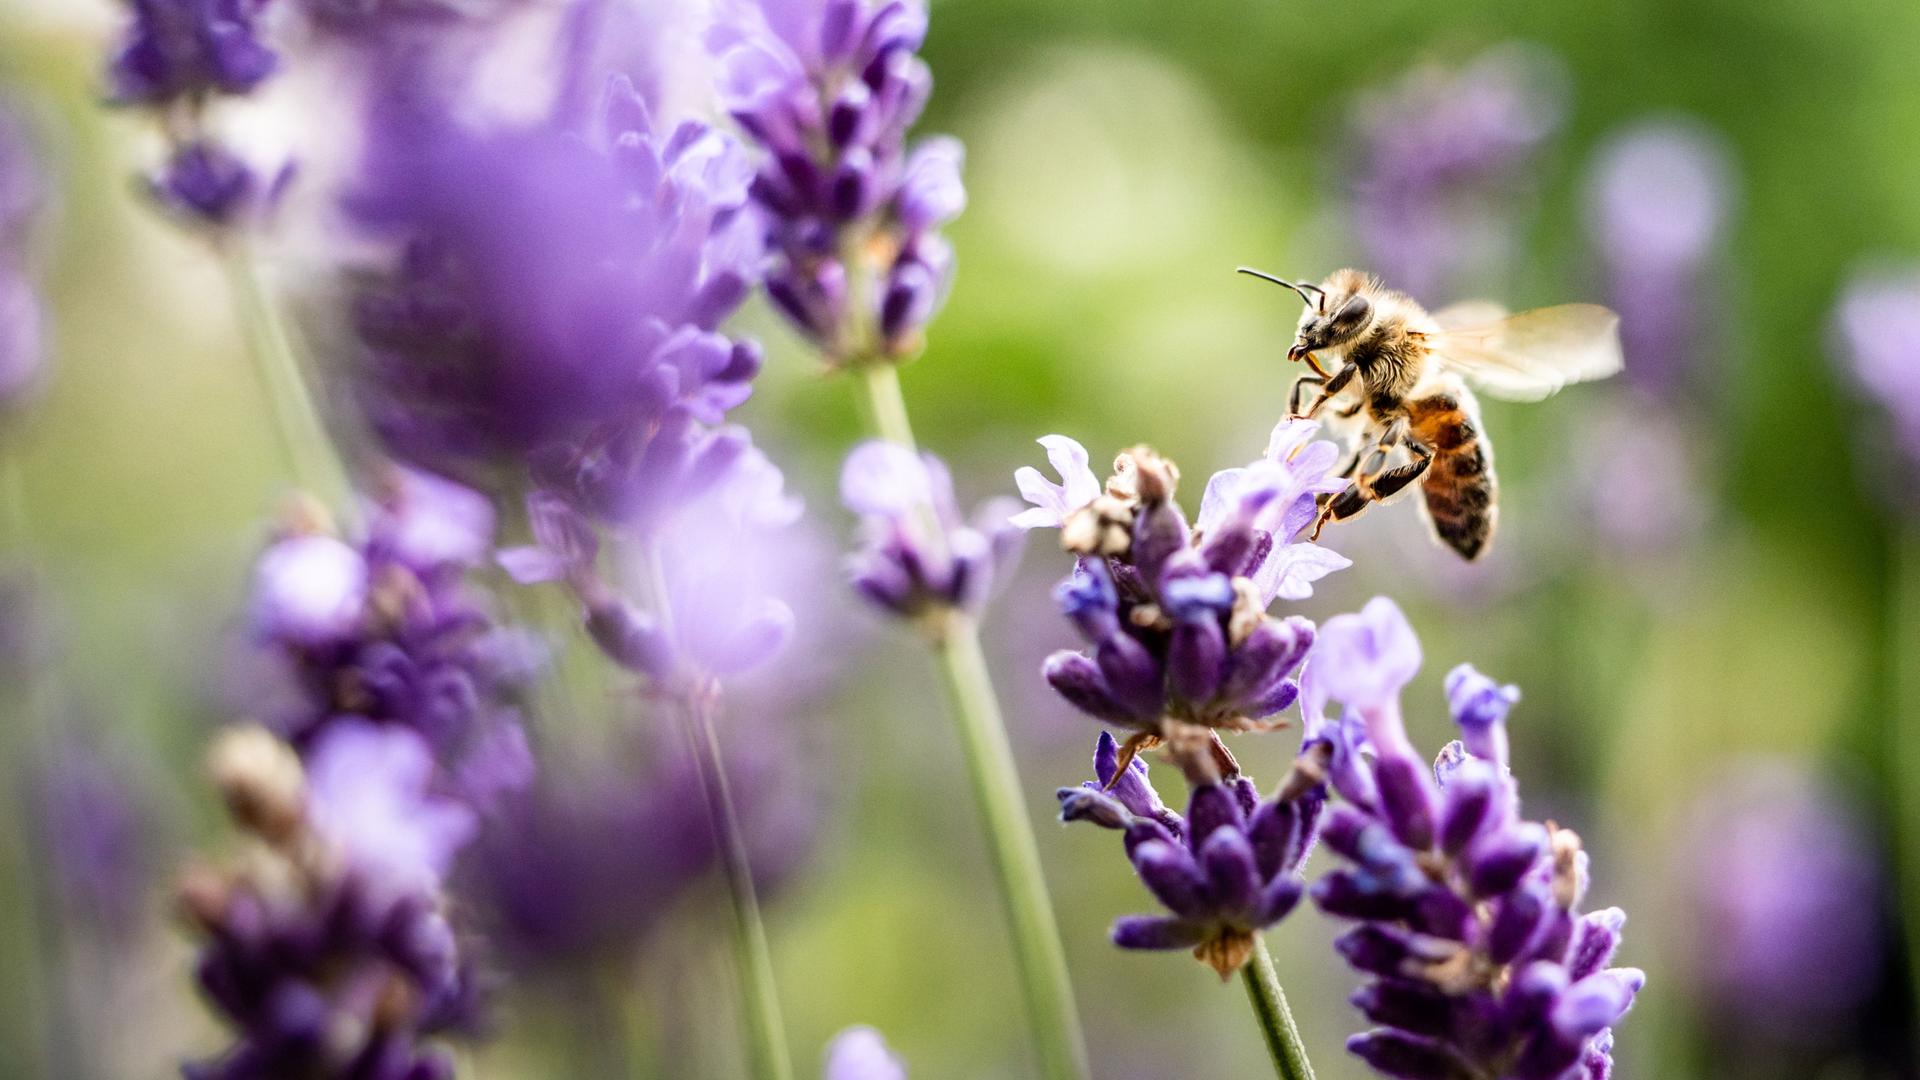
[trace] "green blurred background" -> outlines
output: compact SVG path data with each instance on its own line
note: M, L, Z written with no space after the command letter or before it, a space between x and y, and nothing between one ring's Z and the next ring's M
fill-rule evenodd
M1426 545L1407 506L1379 511L1328 536L1357 561L1299 609L1320 619L1386 591L1406 606L1428 654L1408 704L1416 742L1436 749L1447 732L1439 676L1463 659L1525 690L1511 727L1530 811L1581 831L1593 856L1593 906L1620 903L1631 915L1623 961L1649 970L1649 987L1617 1033L1621 1077L1914 1076L1912 1002L1894 902L1894 792L1913 782L1889 747L1920 721L1890 693L1899 525L1877 422L1831 358L1827 317L1844 274L1862 256L1919 254L1920 6L1909 2L1525 4L941 0L926 51L938 87L923 127L965 140L970 207L949 232L961 265L954 293L904 383L923 441L950 458L965 499L1010 491L1012 469L1040 461L1035 436L1066 432L1101 456L1148 441L1185 467L1190 508L1207 473L1254 458L1284 406L1292 298L1231 273L1243 262L1310 278L1361 259L1344 219L1342 172L1355 97L1423 63L1459 64L1506 40L1549 48L1567 71L1564 125L1534 162L1521 248L1495 285L1513 307L1601 297L1581 196L1594 150L1614 130L1652 115L1687 114L1724 136L1739 187L1712 287L1724 335L1672 402L1694 525L1650 550L1622 551L1577 510L1586 466L1637 440L1639 411L1621 386L1579 387L1539 406L1488 405L1505 485L1500 549L1469 574ZM150 786L159 823L149 927L130 941L68 943L31 873L36 859L26 821L5 828L0 1075L50 1075L39 1048L63 1021L96 1037L103 1076L169 1076L179 1055L218 1044L188 985L186 947L165 919L165 865L222 833L197 763L222 709L217 682L252 556L283 487L273 442L212 257L141 204L130 181L144 154L138 121L99 109L97 71L112 9L79 0L5 0L0 6L0 86L36 111L60 180L44 258L58 352L45 399L6 438L22 461L31 534L12 551L36 566L58 666L40 701L4 723L12 783L59 723L109 733ZM805 716L824 815L813 854L769 905L790 1034L803 1059L849 1022L878 1025L922 1078L1027 1075L1015 981L952 738L920 652L852 613L861 657ZM1109 835L1051 826L1052 787L1085 779L1095 726L1047 700L1036 671L1044 652L1073 642L1044 595L1067 561L1039 536L987 628L1101 1077L1259 1076L1266 1065L1239 991L1183 957L1118 953L1104 941L1112 917L1151 908ZM1760 761L1783 764L1835 799L1881 870L1846 910L1877 942L1856 1001L1784 1022L1770 1042L1720 1012L1704 987L1720 941L1691 877L1725 833L1698 825L1719 778ZM833 494L839 458L861 429L852 385L823 376L763 308L746 317L775 354L744 415L835 540L851 532ZM661 1076L731 1076L723 958L708 926L692 911L645 947L646 990L626 1007ZM1268 935L1322 1078L1361 1076L1339 1046L1361 1023L1344 998L1358 984L1327 947L1337 928L1305 910ZM570 1005L526 998L501 1041L475 1058L484 1077L587 1074L566 1049ZM1235 743L1250 773L1276 780L1295 747L1288 733Z

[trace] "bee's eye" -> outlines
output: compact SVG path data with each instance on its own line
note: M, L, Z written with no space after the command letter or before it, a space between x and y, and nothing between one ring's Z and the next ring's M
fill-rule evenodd
M1345 302L1330 320L1330 328L1341 331L1353 329L1366 321L1370 316L1371 305L1365 296L1354 295Z

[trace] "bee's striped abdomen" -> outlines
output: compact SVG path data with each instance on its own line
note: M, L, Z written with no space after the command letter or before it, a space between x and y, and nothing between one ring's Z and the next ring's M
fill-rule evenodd
M1496 493L1497 487L1491 447L1480 430L1477 404L1462 386L1409 403L1412 434L1434 452L1433 460L1422 481L1428 518L1436 537L1469 561L1479 557L1491 540L1497 516Z

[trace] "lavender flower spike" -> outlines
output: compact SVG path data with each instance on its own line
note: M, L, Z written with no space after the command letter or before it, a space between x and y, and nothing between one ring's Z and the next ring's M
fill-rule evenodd
M907 1080L907 1070L891 1051L880 1032L868 1026L854 1026L844 1030L834 1037L827 1049L823 1080Z
M1118 743L1103 731L1094 753L1096 781L1058 791L1063 821L1083 820L1124 832L1126 851L1138 877L1170 913L1122 917L1111 929L1112 941L1121 948L1155 950L1187 949L1226 979L1248 962L1258 932L1277 923L1294 909L1304 890L1298 868L1311 846L1325 796L1317 783L1262 801L1251 780L1237 774L1219 779L1208 777L1194 787L1185 818L1165 808L1151 786L1146 762L1137 756L1122 764Z
M237 825L259 843L255 856L226 869L205 865L190 870L180 889L180 909L204 940L195 971L204 994L236 1031L235 1042L219 1056L185 1066L189 1080L265 1080L270 1077L376 1077L388 1080L451 1080L454 1067L436 1037L475 1030L477 1020L475 988L443 912L440 882L451 856L471 834L474 819L466 808L424 793L430 761L428 748L411 732L359 724L332 730L313 756L314 768L308 775L291 748L258 727L231 731L215 746L212 768Z
M1343 705L1342 722L1321 724L1313 737L1331 745L1330 780L1346 803L1328 811L1319 835L1347 865L1316 882L1310 893L1323 912L1359 923L1336 946L1352 966L1373 978L1352 1000L1379 1027L1348 1040L1349 1049L1384 1075L1420 1080L1577 1080L1608 1075L1613 1026L1626 1013L1645 978L1637 969L1608 967L1625 920L1618 908L1580 914L1589 863L1576 833L1520 818L1518 787L1507 769L1505 719L1518 694L1463 665L1447 677L1448 698L1465 740L1445 747L1431 771L1416 758L1401 721L1398 695L1420 663L1419 643L1392 601L1376 599L1359 615L1330 619L1307 667L1309 714L1329 699ZM1361 762L1362 726L1345 722L1357 713L1376 752L1370 771Z
M773 304L833 364L904 360L919 349L922 330L944 299L954 266L951 248L937 230L966 205L960 176L963 148L952 138L931 138L909 148L905 136L931 93L931 76L917 54L928 20L922 0L727 0L708 41L720 64L722 104L766 154L751 191L764 216L773 265L765 284Z
M1886 411L1898 446L1911 469L1920 469L1920 264L1864 268L1855 272L1845 284L1832 318L1838 350L1856 383Z
M35 219L45 198L44 179L26 123L0 100L0 418L14 406L29 398L41 378L46 359L46 313L26 256Z
M960 521L949 473L932 454L918 455L894 443L876 440L861 444L849 454L841 476L842 498L848 508L861 515L865 545L850 561L854 586L878 607L904 617L916 617L947 608L978 613L997 578L1005 574L1020 542L1020 532L1009 523L1007 500L990 500L975 516L973 525Z

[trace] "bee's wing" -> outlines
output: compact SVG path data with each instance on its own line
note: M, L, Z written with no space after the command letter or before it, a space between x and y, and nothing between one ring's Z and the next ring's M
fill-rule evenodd
M1489 310L1493 305L1467 304L1437 312L1434 319L1442 328L1424 337L1435 358L1493 396L1510 400L1531 401L1548 397L1567 384L1609 377L1622 369L1623 361L1618 335L1618 316L1602 305L1572 304L1527 311L1501 320L1466 324L1456 320L1470 309Z

